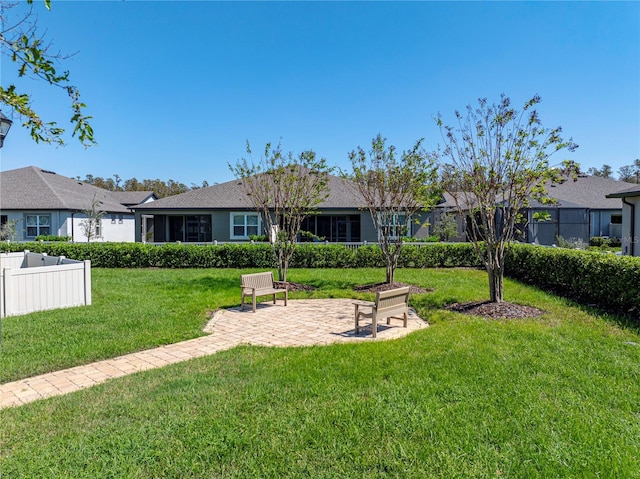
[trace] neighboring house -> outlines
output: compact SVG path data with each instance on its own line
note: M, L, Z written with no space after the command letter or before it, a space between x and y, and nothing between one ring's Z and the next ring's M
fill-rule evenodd
M531 208L528 216L529 224L527 241L542 244L555 244L558 236L567 240L578 239L588 243L590 238L599 236L620 238L622 234L622 210L620 202L607 196L610 192L618 192L631 188L633 184L597 176L579 175L575 181L570 177L559 183L553 183L546 186L549 196L557 200L557 205L536 205ZM537 221L533 220L533 213L542 211L547 211L551 216L551 221Z
M141 205L135 206L136 230L136 241L161 242L209 242L248 241L252 235L267 235L263 228L263 218L252 206L245 193L239 179L228 182L202 188ZM365 205L345 179L330 175L329 182L329 197L319 205L317 213L309 216L302 225L302 230L307 231L325 241L334 242L345 242L378 241L378 236L368 211L364 209ZM427 236L426 228L413 224L411 234L417 236Z
M70 236L76 242L87 241L82 225L87 216L83 212L91 209L92 203L97 199L100 203L99 208L104 214L99 223L94 241L132 242L135 238L135 221L131 207L139 203L144 203L155 199L153 192L113 192L33 166L0 172L0 219L2 223L15 223L16 241L26 241L33 240L40 235Z
M633 184L595 176L579 175L575 181L570 177L559 183L551 183L546 186L549 196L556 200L556 204L544 205L535 202L528 208L523 211L525 222L520 240L524 242L545 245L557 244L559 237L568 240L580 240L588 244L590 238L595 236L622 237L622 210L620 202L609 197L608 193L624 191L634 186ZM450 195L445 195L444 200L434 211L431 219L434 224L444 212L453 212L455 204ZM551 219L540 221L535 219L535 213L548 213ZM458 239L464 239L464 222L458 219L459 229Z
M635 185L626 190L609 194L607 197L617 201L622 200L622 223L621 227L622 253L625 255L640 256L640 185Z

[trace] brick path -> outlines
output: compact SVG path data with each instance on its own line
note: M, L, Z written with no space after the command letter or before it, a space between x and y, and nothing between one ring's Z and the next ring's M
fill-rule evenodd
M0 385L0 408L16 406L47 397L64 394L95 385L111 379L142 371L208 355L243 344L272 346L276 347L322 345L340 342L359 342L372 340L370 327L356 335L354 331L353 313L355 300L347 299L308 300L290 300L286 309L279 300L277 305L266 303L259 304L256 313L234 309L218 311L203 330L210 335L194 339L55 372ZM379 324L377 340L384 340L402 337L415 330L424 328L429 325L411 311L407 328L403 328L401 320L392 320L391 325Z

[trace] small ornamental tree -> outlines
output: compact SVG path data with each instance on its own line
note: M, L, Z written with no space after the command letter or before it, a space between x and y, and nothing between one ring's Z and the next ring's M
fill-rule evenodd
M272 250L277 264L279 280L286 281L289 262L294 252L302 223L307 216L315 214L320 203L328 197L328 186L330 170L324 158L318 159L313 151L305 151L294 157L293 153L283 154L279 143L274 149L268 142L260 159L257 163L251 158L252 150L247 142L247 153L250 157L238 160L235 165L229 165L231 171L239 181L251 204L261 215L264 221L264 232L271 241Z
M83 231L84 236L86 237L88 242L99 236L99 228L102 217L105 215L105 212L100 210L102 203L94 194L94 197L89 208L83 212L86 217L79 223Z
M441 154L449 162L443 166L444 189L454 198L457 211L468 218L467 236L484 263L489 279L490 298L492 302L503 302L504 253L510 242L515 238L524 219L522 213L533 199L544 204L552 202L544 187L545 182L556 179L561 170L549 167L549 157L560 150L566 149L573 152L578 146L570 139L566 142L561 136L562 128L548 129L544 128L534 107L542 100L537 95L525 103L521 113L512 108L510 99L503 94L498 104L488 105L486 99L480 99L477 109L468 105L466 115L456 111L457 127L446 126L439 114L437 121L443 135L445 146ZM572 162L564 162L565 169L577 165Z
M415 215L419 212L426 211L432 208L440 197L440 189L438 183L438 170L433 157L422 148L422 140L417 141L413 148L398 155L394 146L385 146L386 139L379 135L372 140L371 149L368 154L360 146L349 154L352 170L343 175L348 179L364 202L379 236L379 244L385 258L386 266L386 282L390 284L394 282L394 276L403 243L403 237L410 234L412 221L416 221Z

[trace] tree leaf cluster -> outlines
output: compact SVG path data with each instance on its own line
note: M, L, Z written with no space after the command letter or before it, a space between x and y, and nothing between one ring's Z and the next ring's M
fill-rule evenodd
M95 144L94 132L90 122L92 117L83 113L87 105L81 101L79 89L71 83L69 71L59 71L58 65L69 57L52 50L52 46L37 30L37 18L31 7L24 14L17 13L17 18L10 16L20 4L1 0L0 5L2 31L0 31L0 53L16 65L19 79L27 78L45 82L65 92L69 100L70 115L69 122L73 125L72 136L77 138L85 147ZM44 121L33 108L31 95L13 83L0 86L0 102L9 108L12 114L22 119L22 126L28 129L32 138L36 143L65 144L64 137L65 129L55 121ZM47 11L51 8L50 0L43 0ZM32 5L33 0L28 0L27 4Z

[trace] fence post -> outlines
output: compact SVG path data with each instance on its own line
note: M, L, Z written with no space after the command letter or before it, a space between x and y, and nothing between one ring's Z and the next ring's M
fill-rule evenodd
M91 284L91 260L84 260L84 291L85 305L92 305Z
M2 316L6 317L10 315L12 311L12 305L10 304L12 296L13 289L12 278L12 268L3 268L3 289L2 294L3 296L2 307L3 305Z

